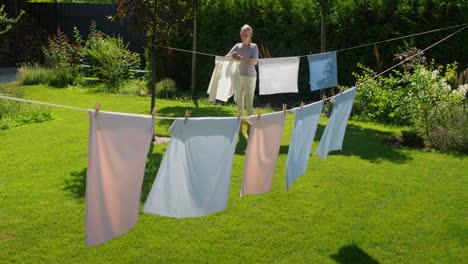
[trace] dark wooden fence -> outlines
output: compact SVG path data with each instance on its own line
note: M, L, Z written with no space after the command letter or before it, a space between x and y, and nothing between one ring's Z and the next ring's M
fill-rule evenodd
M97 29L109 35L120 36L124 38L125 43L129 43L129 49L142 55L144 50L142 42L134 38L124 25L118 22L112 22L107 18L116 14L116 5L112 4L92 4L70 3L28 3L25 7L27 12L35 17L41 26L51 34L56 33L58 26L71 39L73 39L73 30L75 26L80 32L82 37L86 39L89 33L89 28L93 19L97 24Z

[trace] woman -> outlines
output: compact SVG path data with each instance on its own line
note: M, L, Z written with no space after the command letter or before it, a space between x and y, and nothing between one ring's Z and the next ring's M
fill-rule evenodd
M251 42L253 32L253 28L246 24L240 29L240 34L242 42L235 45L226 56L240 61L239 69L240 71L240 87L236 88L234 100L237 102L238 108L238 114L243 116L244 110L244 103L246 107L248 115L253 115L253 103L257 74L255 67L258 61L258 48L256 44ZM247 134L248 136L250 132L250 126L248 123ZM242 123L241 125L239 133L242 134Z

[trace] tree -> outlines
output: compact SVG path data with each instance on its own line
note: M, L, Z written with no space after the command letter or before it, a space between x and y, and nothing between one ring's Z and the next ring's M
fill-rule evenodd
M127 24L136 37L142 40L145 46L150 52L151 78L150 91L151 89L151 111L155 108L156 89L156 50L157 46L168 42L176 34L178 29L188 16L191 6L191 0L118 0L117 3L117 13L111 20L118 20Z
M0 34L3 34L9 31L13 26L13 25L17 23L21 17L25 12L26 11L22 10L21 11L17 18L9 18L4 10L5 6L6 5L1 5L0 8Z

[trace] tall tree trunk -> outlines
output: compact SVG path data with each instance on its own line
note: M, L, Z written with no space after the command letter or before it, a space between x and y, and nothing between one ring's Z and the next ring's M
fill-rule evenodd
M150 87L151 93L151 104L150 113L151 113L155 106L156 92L156 50L154 45L153 44L150 48L150 54L151 62L150 60L151 66L151 83Z
M195 104L196 106L197 104L197 97L198 95L196 87L196 54L192 52L192 58L191 79L191 86L192 98ZM193 48L192 46L193 51L197 51L197 23L198 5L197 0L194 0L194 9L193 40Z

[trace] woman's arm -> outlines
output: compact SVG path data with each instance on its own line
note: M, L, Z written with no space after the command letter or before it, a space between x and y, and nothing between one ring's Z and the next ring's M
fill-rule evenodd
M237 45L238 44L234 45L232 49L225 55L225 57L232 58L236 58L238 53L237 52Z
M237 56L240 57L241 60L251 65L257 65L258 61L257 59L248 59L241 56Z

